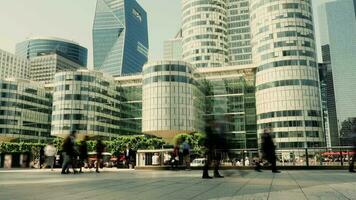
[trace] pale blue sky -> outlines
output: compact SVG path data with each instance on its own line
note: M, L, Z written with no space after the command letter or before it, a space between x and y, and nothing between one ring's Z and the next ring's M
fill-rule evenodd
M96 0L0 0L0 48L14 53L15 44L26 39L27 37L36 36L53 36L71 40L79 43L89 49L88 62L88 66L92 66L92 26L94 15ZM150 59L159 59L162 57L163 41L172 38L176 33L180 26L181 13L180 0L137 0L148 13L150 49ZM314 7L324 0L314 0Z

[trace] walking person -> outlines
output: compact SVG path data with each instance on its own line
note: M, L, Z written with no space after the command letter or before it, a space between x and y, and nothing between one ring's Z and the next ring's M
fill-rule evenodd
M351 136L353 148L353 153L351 158L349 162L349 172L355 173L356 172L354 168L354 164L356 159L356 118L353 118L351 122L352 122L351 129L351 134L352 134Z
M87 142L89 138L88 136L85 136L83 140L81 142L79 148L80 165L80 168L79 173L83 173L82 168L85 167L85 164L89 165L88 158L88 151Z
M203 173L202 178L205 179L210 179L214 178L210 176L208 171L211 164L213 161L214 167L214 177L217 178L223 178L223 176L221 176L219 172L219 168L221 156L218 154L222 155L218 152L217 151L217 147L218 147L222 146L221 142L217 134L218 129L217 124L215 121L210 119L207 123L207 127L206 125L205 130L206 135L204 143L205 149L205 155L206 161L203 168Z
M45 163L45 154L44 147L42 146L40 147L39 156L39 167L40 169L43 168L43 167Z
M179 158L179 141L176 141L176 143L174 147L173 151L171 155L170 163L171 165L171 169L173 170L178 168Z
M69 166L71 166L73 170L73 173L77 173L77 170L76 172L75 167L73 161L75 153L74 145L75 141L75 131L72 131L71 134L64 139L62 147L63 149L63 159L62 170L61 174L66 174L70 173L69 170Z
M101 166L102 156L103 158L102 154L104 151L105 146L104 145L101 139L97 139L96 150L97 157L96 172L99 173L100 173L99 170L100 164Z
M186 139L185 139L182 145L182 146L183 162L186 168L186 170L190 170L190 146L187 141Z
M126 147L125 152L124 150L125 156L125 162L126 168L130 168L131 160L133 152L132 149L131 149L129 144L127 144Z
M270 133L270 129L266 129L268 128L264 129L264 133L263 133L261 138L262 142L261 146L262 148L263 157L271 164L273 173L281 173L279 172L281 171L277 170L276 163L276 159L277 161L275 150L276 148L274 144L273 139Z
M45 168L48 166L50 166L52 172L53 170L54 163L55 161L55 157L57 153L57 149L56 148L53 144L52 142L49 142L44 149L44 153L46 157L46 162L44 166L42 167Z

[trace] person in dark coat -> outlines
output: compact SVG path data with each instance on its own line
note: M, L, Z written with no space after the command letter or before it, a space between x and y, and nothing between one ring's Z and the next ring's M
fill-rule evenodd
M133 154L133 150L131 149L129 143L128 145L127 143L126 148L124 152L125 160L125 164L128 169L131 163Z
M210 179L213 177L209 176L208 169L211 164L213 161L214 167L214 177L217 178L222 178L224 177L220 175L219 170L220 165L221 155L222 152L219 150L222 150L226 148L226 144L225 142L223 124L220 124L213 120L209 120L205 129L206 136L205 138L204 145L206 150L205 153L206 161L203 168L203 173L202 178L205 179Z
M79 148L80 165L80 171L78 172L82 173L82 167L84 167L86 162L87 164L89 163L88 160L88 151L87 142L89 137L87 136L85 136L83 140L81 142Z
M45 153L44 148L42 145L39 152L39 168L42 168L44 166L45 158Z
M102 158L103 157L102 154L104 151L105 146L102 141L101 139L97 139L96 150L97 157L96 172L99 173L99 168L101 164Z
M63 157L62 172L60 173L64 174L68 174L69 172L69 166L71 166L73 170L73 173L77 173L76 169L75 171L74 156L76 155L75 150L75 131L72 131L70 135L65 138L62 145L63 153Z
M262 143L261 144L263 156L272 166L272 172L275 173L279 173L281 172L277 170L276 163L276 156L275 149L276 149L269 129L264 129L264 133L262 135L261 139Z

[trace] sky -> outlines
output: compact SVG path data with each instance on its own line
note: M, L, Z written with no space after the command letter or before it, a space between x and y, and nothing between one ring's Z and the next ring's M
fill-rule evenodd
M88 49L88 66L91 67L93 62L92 55L92 26L95 12L96 0L0 0L0 49L14 53L16 44L30 37L41 36L53 36L75 41ZM162 58L163 52L163 41L169 39L173 38L180 28L181 18L181 11L180 0L137 0L146 11L148 15L149 39L149 60L156 60ZM313 0L315 8L325 0ZM319 31L316 27L316 35L318 42ZM316 16L315 20L316 24L318 20Z

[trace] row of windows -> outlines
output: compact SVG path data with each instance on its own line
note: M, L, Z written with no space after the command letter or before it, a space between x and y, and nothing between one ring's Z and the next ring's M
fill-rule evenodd
M93 96L80 94L65 94L64 96L60 96L55 99L55 101L72 100L84 101L88 101L100 103L108 105L115 105L115 103L110 101L111 98L108 98L108 99L97 96Z
M111 84L107 81L98 79L96 77L87 75L68 75L64 74L55 77L55 81L59 81L72 80L77 81L92 82L96 81L101 85L105 87L107 87Z
M146 67L144 70L144 74L150 73L153 72L167 71L167 72L171 71L186 72L191 73L191 69L188 67L184 65L158 65L154 66Z
M283 80L266 83L260 85L256 87L257 91L263 90L271 88L287 86L312 86L317 87L319 86L318 81L304 79L298 80L300 79L294 79L290 80Z
M319 132L317 131L306 131L304 136L304 132L302 131L291 131L289 132L273 132L271 133L274 138L283 138L300 137L307 137L318 138L319 136Z
M49 131L47 132L42 132L31 130L20 129L14 128L0 128L0 134L18 134L22 135L35 136L50 137L50 135Z
M304 148L306 147L304 142L281 142L277 143L278 148ZM321 142L307 142L307 147L320 147L322 146Z
M23 121L22 124L22 126L41 129L50 129L50 127L49 123L41 123L30 121ZM21 126L17 123L19 122L18 120L6 119L0 119L0 125L17 125Z
M52 105L50 99L46 100L41 99L28 96L18 94L14 93L10 93L2 92L1 94L1 98L7 98L15 100L19 100L26 101L31 103L44 105L49 106L51 106Z
M78 131L93 131L106 133L117 134L121 134L121 130L118 128L114 128L97 125L78 124L71 124L70 126L68 125L58 126L56 125L52 126L52 131L61 131L65 130L70 131L68 130L74 129Z
M272 122L259 124L258 127L259 129L272 128L276 128L293 127L303 127L305 124L305 127L321 127L321 123L320 121L316 121L313 120L309 121L286 121Z
M35 106L27 104L20 103L7 101L0 101L0 106L9 107L17 108L19 109L23 109L31 111L38 112L46 114L50 114L51 113L51 109L50 107L46 108L42 108Z
M278 67L291 66L305 66L316 67L316 62L312 61L302 60L280 60L282 61L278 61L272 62L258 66L257 72L258 70L258 72L272 68Z
M156 82L176 82L187 83L191 84L195 81L193 79L185 76L167 75L161 75L163 76L158 76L150 77L143 80L144 84L148 84Z
M278 111L266 113L259 114L257 117L259 119L263 119L279 117L286 117L299 116L303 116L303 111L301 110L285 110L283 111ZM314 110L309 110L307 111L306 112L307 116L312 117L320 117L322 112Z

